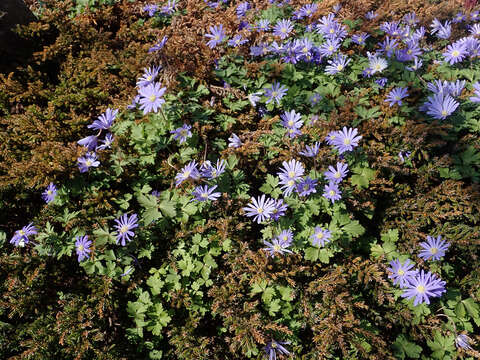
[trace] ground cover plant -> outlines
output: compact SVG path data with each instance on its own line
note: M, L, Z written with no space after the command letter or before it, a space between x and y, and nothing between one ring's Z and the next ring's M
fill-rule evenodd
M51 0L31 3L39 21L16 31L26 39L35 40L32 51L0 75L0 149L1 262L0 352L1 358L68 359L470 359L480 358L480 250L480 14L474 2L351 2L275 0L255 1L194 1L138 2Z

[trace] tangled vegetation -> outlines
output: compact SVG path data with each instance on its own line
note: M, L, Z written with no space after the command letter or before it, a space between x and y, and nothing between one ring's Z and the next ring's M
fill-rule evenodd
M429 359L480 359L480 140L480 15L475 3L364 0L352 2L287 0L211 1L185 0L160 3L98 0L44 0L30 4L39 20L16 31L33 45L24 57L13 64L2 64L0 76L0 358L11 359Z

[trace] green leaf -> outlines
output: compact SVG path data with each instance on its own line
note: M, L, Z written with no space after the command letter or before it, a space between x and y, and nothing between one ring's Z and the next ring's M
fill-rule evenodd
M364 188L368 188L369 182L375 178L376 171L372 169L368 168L355 167L353 170L354 175L351 176L350 180L351 184L357 186L358 189Z
M176 203L173 201L166 199L165 198L159 205L159 207L163 215L167 217L175 217L176 215Z
M390 242L395 243L399 238L399 233L397 229L391 229L386 233L381 234L381 240L384 242Z
M465 300L462 300L463 305L464 305L467 312L472 318L477 326L480 326L479 307L479 305L471 298L469 298Z
M115 243L116 241L116 236L112 233L110 233L108 227L104 228L100 228L93 231L93 235L94 235L96 240L95 243L98 246L104 245L108 243Z
M397 337L395 342L393 343L394 355L398 358L402 360L406 358L410 358L417 359L419 358L422 351L421 347L412 342L409 342L403 334L402 334Z
M319 255L320 249L316 247L310 247L306 249L305 250L305 259L310 261L315 262L319 259Z
M365 228L356 220L355 220L342 227L344 232L353 238L363 235L365 231Z

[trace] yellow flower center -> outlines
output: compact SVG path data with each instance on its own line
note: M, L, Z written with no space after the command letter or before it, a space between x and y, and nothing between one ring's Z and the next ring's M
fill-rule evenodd
M281 250L281 246L279 244L275 244L273 247L274 251L278 251L277 252Z
M79 245L78 248L79 251L84 251L84 246L83 245Z
M430 250L431 254L433 254L433 255L437 253L438 253L438 249L436 247L432 247Z
M48 190L47 193L48 195L52 195L53 192L50 190Z
M148 76L147 76L146 80L149 81L153 80L152 79L152 76L150 75Z
M291 171L288 173L288 175L291 179L292 178L295 176L295 172Z
M316 234L316 238L318 239L322 239L324 236L325 235L321 232L320 232Z
M293 126L294 123L293 120L289 120L288 122L288 126L291 126L289 127Z
M344 145L349 145L350 143L350 139L346 138L344 140Z
M207 199L208 197L208 193L205 193L205 192L201 194L201 197Z
M328 31L332 34L334 33L334 29L332 28Z
M337 70L340 71L343 69L343 65L339 64L338 66L337 64Z
M277 91L273 91L272 93L272 97L277 97L278 96L278 92Z
M333 51L334 49L334 48L331 44L328 49L329 51Z
M330 196L334 196L335 195L335 191L334 190L330 190L329 192Z
M86 166L88 167L92 165L92 164L91 160L87 160L86 162Z
M122 234L127 232L128 231L128 227L127 225L123 225L120 229L120 233L122 233Z
M412 50L410 48L407 52L407 54L410 54L408 55L412 54Z
M183 176L185 177L183 178L188 178L190 176L191 172L192 171L187 170L188 171L185 171Z
M405 271L401 269L398 270L398 275L404 275L405 273Z
M263 208L259 207L257 210L258 213L261 214L264 212Z
M282 27L281 30L282 33L286 33L287 31L288 30L284 27Z
M215 35L214 40L218 41L220 39L219 35Z
M340 172L337 171L334 175L334 177L338 179L338 178L342 177L341 176Z
M446 110L442 110L441 114L443 115L441 116L447 116L447 111Z
M420 285L419 284L416 288L417 292L422 293L424 293L426 289L425 288L424 286Z
M294 185L296 183L292 180L290 180L289 182L288 180L288 184L287 182L288 186L290 186L290 187Z
M148 99L151 101L149 102L154 102L156 100L156 96L155 95L151 95Z
M460 54L458 50L454 50L452 53L453 58L454 57L458 57Z
M19 234L23 236L24 234L25 236L25 232L23 230L19 230Z

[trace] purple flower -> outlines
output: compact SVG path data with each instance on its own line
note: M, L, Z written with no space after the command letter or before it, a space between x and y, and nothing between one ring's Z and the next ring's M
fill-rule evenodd
M288 341L280 341L270 340L272 341L268 342L264 349L267 356L268 356L269 360L276 360L277 358L277 351L279 354L286 355L290 355L289 351L282 345L290 344L290 342Z
M365 14L365 18L368 20L372 20L376 18L378 16L374 11L370 11Z
M300 179L304 173L304 168L302 163L293 159L288 162L284 161L282 162L283 167L277 175L279 176L280 180L281 187L284 191L284 195L288 197L294 189L296 185L296 181Z
M235 134L233 132L230 138L228 138L229 142L228 148L229 147L237 148L242 146L243 144L239 137Z
M329 145L334 145L334 142L335 140L338 136L340 132L338 131L332 131L328 133L325 139L326 143Z
M161 85L158 83L152 83L148 85L139 89L139 95L141 96L139 101L140 105L140 109L142 109L144 115L152 111L157 112L160 107L166 102L162 97L166 91L166 87L161 88Z
M144 73L138 80L136 84L139 87L143 87L153 83L159 72L161 68L161 66L155 67L151 68L144 68Z
M343 127L342 131L338 131L335 138L333 140L333 144L339 152L341 154L347 151L351 151L357 146L359 141L361 140L362 136L358 135L357 137L358 129L354 128L355 129Z
M312 245L317 247L321 246L325 246L326 243L330 242L331 234L331 233L328 229L324 229L318 226L316 226L314 230L314 234L309 238L312 240Z
M458 334L455 339L455 343L457 348L468 349L466 350L470 350L473 348L470 346L470 342L473 341L465 334Z
M161 8L161 13L164 15L170 15L174 13L176 9L176 0L168 0L168 3Z
M137 214L132 214L129 218L128 214L125 214L118 219L115 219L116 224L115 226L118 233L116 242L117 244L120 242L122 246L125 246L126 244L125 240L131 241L131 238L129 238L134 236L132 229L138 227L138 223Z
M422 60L418 58L413 59L414 63L412 66L408 66L405 68L409 71L415 71L421 68L423 64Z
M203 185L205 186L200 186L196 187L192 193L195 199L194 200L202 202L204 201L211 200L215 201L216 200L221 196L221 192L214 192L214 191L217 187L217 185L213 185L213 186L209 188L208 185Z
M473 84L474 92L474 96L470 97L469 96L469 100L476 103L480 103L480 82L477 82Z
M455 17L453 18L452 22L454 23L458 23L462 22L466 20L466 14L465 16L462 12L458 12L460 13L457 13Z
M291 21L287 19L282 19L277 22L273 29L274 33L275 36L279 36L282 40L288 37L289 33L293 30L293 25Z
M411 154L411 152L409 151L400 151L398 154L398 156L400 160L401 163L404 163L406 158L407 159L410 158Z
M98 137L95 135L90 135L92 136L88 136L78 141L77 143L85 147L90 151L95 150L95 149L97 145Z
M242 209L246 212L246 216L250 217L254 216L253 220L259 224L265 220L269 219L275 207L275 201L269 198L265 199L265 195L263 193L262 196L257 199L253 197L251 199L251 203Z
M265 96L269 98L266 102L266 104L271 103L269 102L275 101L279 106L281 98L287 93L288 90L289 89L277 82L274 82L271 87L272 88L267 88L265 91Z
M302 127L303 123L303 120L301 120L301 114L295 112L295 110L289 111L291 112L286 111L281 115L282 123L283 126L287 128L287 130L291 130L293 131L288 131L288 136L293 137L299 133L298 129Z
M240 18L245 16L247 11L251 8L250 4L247 2L243 2L239 4L236 9L237 18Z
M317 10L318 7L317 4L313 3L314 4L307 4L300 8L299 11L299 18L307 17L311 17Z
M274 202L274 209L272 210L271 217L274 221L278 221L281 216L284 216L288 207L288 205L284 203L282 199L280 199L275 201Z
M244 39L243 40L242 35L238 34L234 36L233 39L229 40L228 43L229 46L236 47L240 45L242 45L247 42L248 42L248 39Z
M153 190L151 193L151 195L156 196L154 197L159 197L161 194L161 192L157 190Z
M447 62L451 65L453 65L458 62L461 62L467 54L466 48L465 44L462 44L458 42L448 45L446 51L442 54L444 57L446 62Z
M392 89L385 99L385 102L388 102L390 107L391 107L397 103L400 107L402 104L402 99L408 96L408 88L397 87L397 88Z
M420 107L420 110L425 111L429 115L436 119L443 120L454 112L459 105L450 94L440 93L432 95L428 98L426 103Z
M260 19L258 23L256 27L256 28L258 32L263 31L268 31L269 29L270 21L267 19Z
M365 45L365 42L368 37L370 37L371 36L364 32L363 32L359 34L354 34L352 37L352 41L357 44L360 45Z
M210 161L205 161L202 165L200 170L201 174L201 176L205 177L208 179L214 179L218 177L225 172L226 162L226 161L222 159L218 159L216 165L217 166L212 166Z
M375 80L375 83L381 88L385 87L386 83L387 85L388 79L384 77L385 78L382 78Z
M322 96L320 94L316 93L312 95L309 100L310 100L310 104L313 106L317 105L320 101L322 98Z
M191 179L195 180L200 178L200 173L197 168L197 164L195 160L193 160L188 164L177 174L175 178L176 180L176 187L177 187L184 181Z
M137 94L132 101L133 102L129 105L127 105L127 109L135 109L137 104L138 104L140 99L140 95Z
M143 7L143 11L148 13L148 16L153 17L158 9L158 5L154 4L148 4Z
M263 56L268 54L269 52L269 48L268 43L261 43L257 45L259 46L253 46L253 44L250 48L250 54L253 56Z
M296 186L296 190L300 197L301 196L307 196L312 193L316 193L316 191L315 187L318 181L307 176L305 179L298 182Z
M170 133L175 134L174 137L175 140L179 140L179 144L186 142L186 139L192 136L192 132L190 131L191 127L190 125L184 124L183 125L183 126L174 130L170 131Z
M98 167L101 163L98 161L96 153L92 152L89 152L83 157L78 158L78 166L81 173L87 172L90 168L91 167Z
M411 270L415 264L410 262L408 258L403 264L397 259L391 261L390 264L391 267L387 269L393 274L387 276L391 279L393 279L393 284L395 285L399 284L400 288L405 288L409 284L409 280L413 277L417 275L417 270Z
M57 193L57 189L55 185L52 183L50 183L46 189L42 194L42 196L43 200L47 203L53 202Z
M10 243L17 247L23 247L30 241L29 236L37 234L37 230L33 223L31 223L26 226L24 226L21 230L17 230L14 234L14 235L10 241Z
M96 147L96 150L104 150L111 147L112 142L113 144L114 139L113 135L111 133L107 133L104 140L102 140L102 145Z
M318 49L319 52L322 57L327 57L331 56L336 52L337 52L340 47L340 40L338 39L327 39L326 42L321 45Z
M299 154L308 157L316 157L318 154L320 147L320 142L315 142L312 146L308 145L307 145L305 150L304 151L300 151Z
M476 21L480 20L480 13L479 11L475 11L470 14L470 20L472 21Z
M292 251L288 249L287 249L291 244L292 243L282 241L277 237L270 242L264 240L264 243L267 247L263 250L267 251L269 256L274 257L277 253L281 255L283 255L286 253L292 253Z
M89 253L91 252L90 247L92 243L93 242L88 240L88 235L84 235L86 236L78 236L75 238L76 240L75 244L76 252L78 256L78 262L80 262L84 260L89 258Z
M337 184L333 182L329 182L328 185L325 185L323 196L329 200L333 203L337 200L341 199L341 192L339 189Z
M337 162L336 169L332 166L330 165L327 172L326 170L324 173L325 177L330 181L334 182L335 183L340 183L345 177L349 171L348 170L348 164L339 162Z
M411 12L405 15L404 14L403 20L406 24L410 26L415 27L416 25L419 21L417 17L416 16L415 12Z
M469 31L471 35L476 36L480 36L480 24L478 23L476 24L474 24L469 27Z
M346 56L342 55L338 55L335 59L327 61L329 65L325 67L325 73L332 75L342 71L351 60L346 58Z
M87 127L95 130L108 129L112 126L113 122L114 121L119 110L117 109L111 110L113 109L107 108L105 113L99 116L97 120L95 120L92 124L87 126Z
M436 238L427 235L427 242L420 242L420 246L424 249L420 251L419 256L425 260L438 260L445 255L445 253L448 248L451 245L448 243L439 236Z
M148 53L150 53L161 50L167 42L168 38L167 36L164 36L160 42L151 47L148 51Z
M424 270L420 270L414 277L411 277L409 281L405 284L405 288L403 293L401 296L405 298L410 299L414 298L414 306L423 303L430 304L430 298L436 297L440 297L445 291L446 293L445 286L446 283L430 272L425 273Z
M255 107L258 101L260 101L260 99L259 95L261 95L264 93L262 92L256 92L248 95L248 99L252 106L253 107Z
M385 53L387 57L391 57L394 53L396 48L398 47L398 44L397 39L390 39L390 37L388 36L386 36L384 41L380 44L381 48L381 52Z
M210 39L207 43L208 46L212 49L214 48L225 39L225 33L223 28L223 24L218 25L220 26L210 26L209 31L210 29L210 34L207 34L204 36Z

